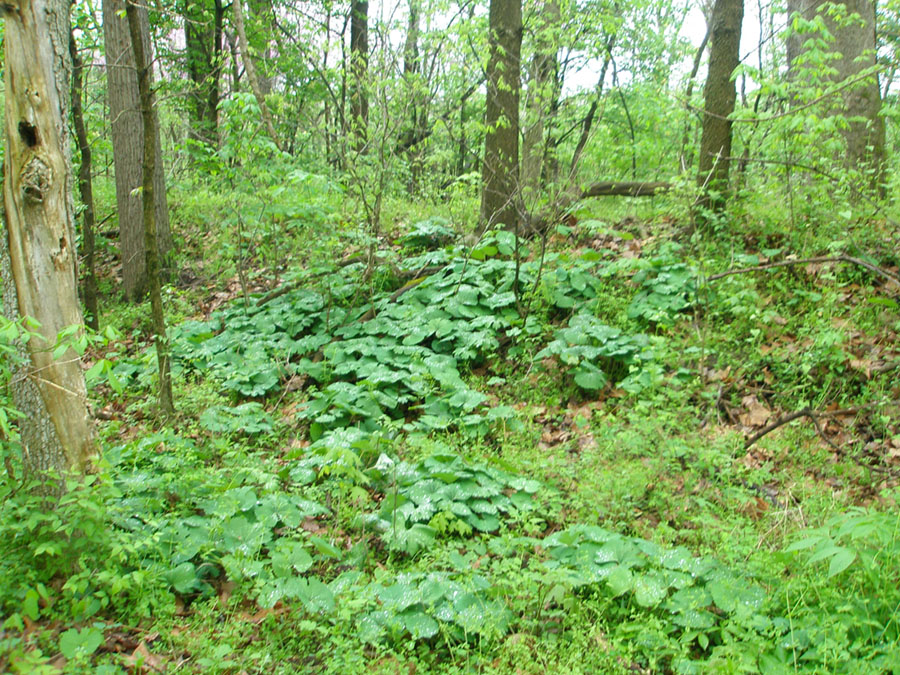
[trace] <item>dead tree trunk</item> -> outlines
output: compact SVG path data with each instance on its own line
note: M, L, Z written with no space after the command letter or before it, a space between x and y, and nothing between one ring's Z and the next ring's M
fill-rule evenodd
M24 470L32 477L86 468L93 451L93 431L87 405L85 382L78 355L70 348L58 358L53 357L58 334L66 327L83 323L77 296L74 208L71 196L72 179L67 114L70 85L69 57L69 4L67 0L23 0L13 5L7 3L0 8L5 20L5 70L6 146L4 192L5 230L0 248L4 310L10 318L30 317L39 322L38 335L25 345L26 364L11 383L14 404L25 416L18 421L24 452Z

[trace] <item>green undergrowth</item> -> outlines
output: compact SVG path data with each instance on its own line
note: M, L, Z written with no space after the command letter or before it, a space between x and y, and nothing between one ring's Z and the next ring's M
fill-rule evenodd
M606 246L517 249L512 234L490 231L469 251L456 246L447 224L434 218L413 228L378 265L313 266L294 274L288 291L268 298L239 297L202 320L183 321L171 329L172 353L185 411L177 423L154 430L139 422L148 405L127 398L153 390L154 354L112 346L89 372L89 381L127 421L104 424L100 470L49 508L46 498L6 485L2 513L0 665L24 672L55 672L49 662L62 654L69 672L120 672L127 664L108 644L117 633L147 636L145 650L175 672L580 672L889 672L899 669L900 519L877 503L851 508L854 496L819 481L812 468L831 481L865 481L864 465L816 450L815 435L793 427L783 436L790 449L767 439L756 457L718 416L741 396L719 387L740 372L747 382L790 381L771 401L802 404L886 393L888 384L846 376L853 335L835 318L874 323L873 302L842 310L836 288L870 280L840 269L802 280L788 298L782 278L744 275L705 284L708 270L670 242L647 248L640 257L620 257L615 234ZM896 505L896 490L884 489L881 503ZM777 358L799 343L796 359ZM835 334L813 329L825 322Z

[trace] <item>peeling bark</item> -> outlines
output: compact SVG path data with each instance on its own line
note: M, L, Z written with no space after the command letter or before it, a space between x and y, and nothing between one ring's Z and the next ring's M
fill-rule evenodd
M13 379L11 384L15 406L26 415L18 422L24 448L24 467L27 475L38 478L49 471L86 470L93 451L93 432L87 406L86 389L78 355L70 348L58 359L52 356L57 337L64 328L83 323L77 295L72 178L67 120L70 69L69 50L69 3L61 0L34 0L0 7L5 19L6 159L3 193L5 230L0 253L5 314L10 318L31 317L40 323L39 334L25 345L28 363Z

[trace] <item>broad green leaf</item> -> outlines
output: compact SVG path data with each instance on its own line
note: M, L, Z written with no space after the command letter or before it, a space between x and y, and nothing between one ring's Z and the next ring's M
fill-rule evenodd
M178 594L185 594L194 590L198 584L198 580L194 564L190 562L184 562L169 571L163 576L166 580L175 590Z
M648 572L650 573L638 575L634 582L635 599L638 604L644 607L652 607L658 605L667 596L667 585L664 579L658 574L654 572Z
M614 597L617 597L632 590L634 586L634 575L628 568L620 565L613 569L606 577L606 581Z
M96 628L92 627L88 627L80 630L74 628L67 630L60 635L59 644L60 650L65 658L71 660L88 657L96 651L104 641L104 637L103 632Z
M601 389L607 384L608 380L602 371L593 369L582 369L575 374L574 381L580 388L593 390L596 389Z
M848 568L854 561L857 555L855 551L843 547L832 556L829 568L828 577L830 578L839 574Z

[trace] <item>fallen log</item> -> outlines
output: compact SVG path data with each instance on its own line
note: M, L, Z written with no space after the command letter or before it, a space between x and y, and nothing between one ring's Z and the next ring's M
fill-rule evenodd
M667 182L623 181L602 181L590 185L581 192L580 199L604 196L620 196L639 197L652 196L672 189L672 184Z

